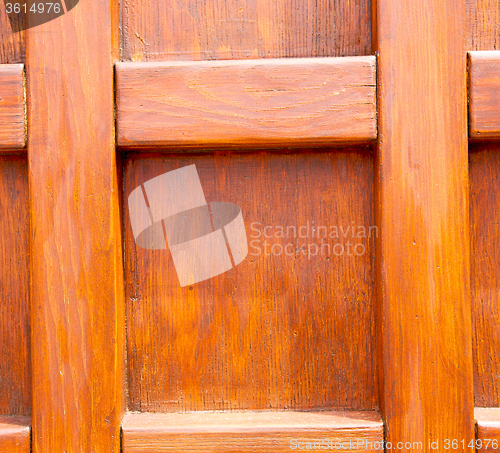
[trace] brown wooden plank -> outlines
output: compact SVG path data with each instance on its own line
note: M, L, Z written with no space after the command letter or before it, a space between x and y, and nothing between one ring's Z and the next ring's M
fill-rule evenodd
M190 0L169 3L162 0L125 0L122 7L123 59L137 61L251 59L260 58L308 57L366 55L370 53L371 42L370 29L370 0L285 0Z
M472 139L500 139L500 51L479 51L475 52L469 52L469 134Z
M0 65L0 151L13 150L17 150L22 149L25 145L25 110L24 87L24 76L22 64L10 64L8 65Z
M397 0L378 0L376 6L378 36L377 51L379 142L376 166L376 211L380 229L377 267L379 323L381 406L386 426L386 442L422 442L422 448L402 448L397 451L436 451L428 441L451 439L474 440L469 256L467 114L465 40L465 1L426 0L408 3ZM474 451L466 446L462 451Z
M346 58L304 59L262 61L167 63L122 63L117 65L117 111L118 145L125 147L204 147L255 146L301 144L316 145L334 142L366 142L376 139L375 76L375 57L347 57Z
M500 445L500 408L475 408L476 434L477 439L476 442L477 451L488 453L498 452Z
M467 50L500 50L500 2L497 0L467 0Z
M241 209L246 228L249 253L243 262L230 271L191 286L181 287L170 251L141 249L134 243L127 200L125 204L125 251L127 310L127 355L130 409L153 412L194 410L335 408L374 409L377 405L374 347L374 231L367 237L352 238L352 225L368 228L373 224L373 164L370 148L283 151L170 155L140 153L127 158L124 171L125 201L136 187L154 177L195 163L207 201L235 202ZM313 222L316 227L343 227L348 237L324 239L327 246L315 255L314 245L309 256L300 250L306 244L321 244L323 237L312 237ZM265 226L289 226L306 235L309 223L309 238L293 237L294 229L290 228L288 238L263 238ZM348 256L347 244L359 244L359 256ZM159 194L158 203L167 201Z
M27 30L27 74L29 142L28 149L30 189L31 297L33 388L33 452L56 452L77 453L94 451L116 453L120 451L120 425L124 409L124 313L119 198L114 127L113 65L117 50L117 2L109 0L96 2L83 1L67 15Z
M475 406L490 407L500 406L500 361L498 355L500 344L500 327L498 321L500 313L500 188L498 183L500 176L500 143L476 143L470 146L469 160L470 176L470 217L472 309L474 336L473 348L474 354L474 386Z
M30 453L30 417L10 417L0 416L0 453Z
M28 192L27 161L25 156L0 156L0 213L0 251L0 315L0 415L29 415L31 411L30 344L29 275L29 241Z
M372 452L383 451L383 426L379 413L370 411L358 412L345 411L341 412L327 411L323 412L255 412L160 414L140 413L128 413L123 420L123 453L157 453L171 451L194 452L270 452L284 452L302 450L311 450L316 441L316 449L322 445L324 450L337 452L344 451Z

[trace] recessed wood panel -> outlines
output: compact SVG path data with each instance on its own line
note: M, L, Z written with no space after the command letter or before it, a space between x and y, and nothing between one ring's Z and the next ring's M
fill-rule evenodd
M500 50L500 2L497 0L467 0L467 50Z
M205 452L285 452L296 450L311 450L315 444L317 449L339 452L348 450L359 452L383 452L383 425L379 414L374 411L354 411L288 412L254 411L250 412L187 413L175 414L130 413L125 416L122 427L123 453L156 453L176 451Z
M368 229L373 225L373 175L371 150L366 147L340 150L226 153L191 155L133 155L127 158L124 170L125 238L129 409L142 411L323 408L372 409L377 405L374 360L373 264L374 260L373 240L378 231ZM243 262L226 273L190 286L180 287L170 252L166 250L147 250L136 246L132 233L127 200L131 191L153 177L192 164L196 166L207 201L232 202L241 207L250 252ZM157 204L171 202L155 195ZM335 230L340 237L332 238L330 232ZM328 238L320 227L327 226Z
M0 237L0 400L0 415L28 415L31 411L30 346L29 333L30 329L28 288L29 282L29 232L27 162L25 157L7 156L0 156Z
M333 56L366 55L371 53L370 0L242 0L195 0L167 2L163 0L124 0L122 7L122 58L127 61L202 60Z
M474 356L474 383L475 405L481 407L500 407L500 358L498 352L500 348L500 184L500 144L475 144L470 147L470 215L472 307L474 336L473 346Z

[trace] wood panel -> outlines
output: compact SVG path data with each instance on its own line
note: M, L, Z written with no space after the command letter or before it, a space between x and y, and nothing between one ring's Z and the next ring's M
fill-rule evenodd
M339 452L348 450L362 452L383 451L383 425L378 413L369 411L361 412L334 412L327 411L314 413L302 412L253 412L168 414L130 413L125 416L123 424L123 453L158 453L170 451L197 452L270 452L286 452L296 450L311 450L315 443L324 450Z
M500 139L500 51L469 52L469 134L471 139Z
M371 153L368 147L355 149L335 149L290 151L168 155L140 154L130 156L124 164L125 201L133 189L151 178L195 163L207 201L235 202L240 207L246 227L249 249L248 257L233 270L194 285L180 287L170 251L144 249L136 246L131 229L128 206L125 210L125 239L129 409L144 411L328 408L373 409L377 405L374 357L373 267L374 263L373 238L377 232L368 230L373 224L373 187ZM336 227L340 238L325 238L326 247L316 250L323 238L313 237L312 227L327 226L329 235ZM270 239L264 238L263 228L285 226L289 237L281 238L278 228L268 228L264 234L276 234ZM352 239L352 227L365 229L365 238L356 228ZM159 194L156 203L170 203Z
M477 451L481 451L487 453L492 453L497 452L500 447L500 408L476 408L475 413L477 441L476 442Z
M22 149L25 145L25 110L24 87L24 74L23 65L19 64L14 64L10 65L0 65L0 151L13 150L17 150Z
M380 232L377 263L381 405L386 426L385 439L389 442L422 442L422 451L435 451L429 443L438 439L474 440L470 306L468 198L467 105L465 43L465 2L433 0L408 3L397 0L378 0L376 5L378 80L379 143L376 164L376 210ZM406 447L397 451L415 451ZM460 451L474 451L466 447Z
M69 13L27 31L28 141L31 231L31 304L33 372L32 448L34 453L55 452L77 453L94 451L116 453L120 452L120 424L124 409L124 309L118 177L115 151L113 69L117 33L118 5L116 1L82 2Z
M11 25L6 10L3 0L0 9L0 64L4 64L25 63L25 32L13 33ZM18 20L22 21L24 20L19 14Z
M30 445L30 421L29 417L10 417L0 416L0 453L30 453L31 450Z
M340 56L369 54L371 46L370 25L370 0L256 0L191 0L179 2L165 2L161 0L124 0L122 8L122 35L123 61L204 60Z
M203 147L256 146L298 144L315 145L336 142L364 142L376 139L375 76L375 57L346 57L338 58L261 61L169 63L123 63L117 65L117 111L118 145L126 147Z
M467 50L500 50L500 2L497 0L467 0Z
M475 405L481 407L491 407L500 406L500 362L497 357L500 344L500 306L500 188L498 183L500 175L500 144L473 144L470 149L470 181L471 261L472 303L474 338L473 346L474 354L474 375Z
M26 156L0 156L0 238L0 310L0 415L28 415L31 411L30 344L29 295L29 242L28 188Z

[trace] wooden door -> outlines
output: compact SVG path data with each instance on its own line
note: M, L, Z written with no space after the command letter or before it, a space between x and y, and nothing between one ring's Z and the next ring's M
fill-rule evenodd
M6 15L9 7L0 4L0 232L0 287L4 296L0 312L0 452L326 451L493 451L499 448L498 321L497 292L500 140L500 6L497 1L297 0L282 1L218 0L83 0L63 3L60 17L23 31L30 17Z

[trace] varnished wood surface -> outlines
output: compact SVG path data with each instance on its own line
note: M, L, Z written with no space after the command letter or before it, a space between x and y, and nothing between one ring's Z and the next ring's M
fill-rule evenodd
M122 6L122 60L129 61L197 60L208 60L304 57L367 55L371 53L370 18L370 0L255 0L192 0L170 3L163 0L124 0Z
M25 63L25 32L13 33L6 10L5 3L2 1L0 9L0 64L6 64ZM21 16L19 20L23 20Z
M500 50L500 2L497 0L467 0L467 50Z
M376 209L380 230L377 268L381 407L384 415L386 441L422 442L424 452L434 451L428 442L438 439L474 440L472 374L468 193L467 101L465 42L465 1L425 0L411 3L394 0L377 0L377 34L379 142L376 164ZM404 448L400 452L416 450ZM460 451L474 451L467 447Z
M476 450L487 453L493 453L498 452L500 445L500 408L494 407L496 408L475 408L475 418L476 422L477 438L481 443L478 442L477 447L482 446Z
M29 228L27 162L25 156L13 155L2 155L0 159L0 236L0 401L0 415L29 415L31 411L30 343L29 296Z
M0 151L9 150L17 150L22 149L25 145L25 108L23 64L0 65Z
M472 139L491 139L496 140L500 139L500 51L479 51L475 52L469 52L469 134Z
M203 147L256 146L298 144L316 145L334 142L366 142L376 139L375 76L375 57L348 57L321 59L295 59L264 61L258 60L231 62L153 63L120 63L116 67L118 145L125 147Z
M31 453L30 442L30 417L10 417L0 416L0 453Z
M370 411L360 412L343 411L339 412L327 411L323 412L231 412L209 413L205 412L176 414L127 413L123 422L123 453L140 453L173 451L194 452L228 452L245 451L250 452L291 451L300 449L298 442L302 442L302 449L307 449L307 443L319 445L325 441L329 451L340 451L351 450L361 452L382 451L383 425L379 413Z
M500 406L500 361L498 355L500 344L500 329L498 321L500 317L500 189L499 181L500 175L500 147L499 143L485 144L471 144L469 157L470 177L470 218L472 309L473 319L474 383L475 405L481 407L491 407Z
M124 164L125 201L132 190L149 179L180 167L195 163L207 201L235 202L241 209L247 232L249 254L243 262L228 272L191 286L180 287L170 252L166 250L148 250L137 247L132 234L127 203L124 210L128 359L129 409L144 411L329 408L348 409L372 409L377 406L374 338L374 238L359 238L367 253L360 256L326 254L314 256L295 255L296 239L269 239L269 244L293 242L291 256L283 254L267 256L263 238L256 244L262 251L261 255L251 242L265 226L314 226L342 226L349 236L339 241L344 244L351 238L351 225L367 227L373 225L373 200L372 157L368 147L335 149L264 152L253 151L194 155L134 154ZM311 237L299 240L299 245L322 242ZM337 241L328 238L332 248Z
M117 18L116 1L81 2L73 10L57 19L28 30L27 51L28 124L29 136L28 148L31 228L31 303L33 376L32 445L34 453L70 453L95 452L118 453L120 449L120 424L124 409L124 311L118 175L115 150L113 68L117 30L113 17Z

